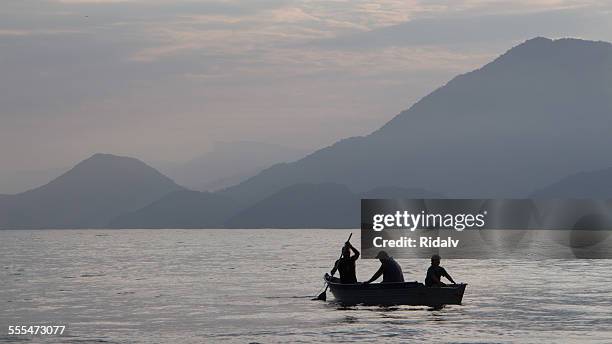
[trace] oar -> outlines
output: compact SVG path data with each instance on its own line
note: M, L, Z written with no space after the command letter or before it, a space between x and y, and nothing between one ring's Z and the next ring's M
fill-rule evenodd
M318 297L311 299L313 300L317 300L326 301L326 292L329 286L329 285L326 281L326 286L323 292L318 295ZM346 242L350 241L351 237L352 237L352 233L350 233L349 237ZM339 260L342 256L342 252L339 258ZM330 277L333 277L333 273L332 276Z

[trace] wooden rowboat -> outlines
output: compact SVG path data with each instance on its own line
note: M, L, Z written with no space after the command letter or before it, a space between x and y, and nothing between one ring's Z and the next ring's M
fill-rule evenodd
M368 305L406 305L438 307L444 305L460 305L462 301L463 295L467 284L452 284L441 287L427 287L423 284L418 282L378 283L365 284L361 283L353 284L341 284L338 279L330 278L326 276L325 279L329 286L330 291L334 296L336 301L344 305L355 305L359 304Z

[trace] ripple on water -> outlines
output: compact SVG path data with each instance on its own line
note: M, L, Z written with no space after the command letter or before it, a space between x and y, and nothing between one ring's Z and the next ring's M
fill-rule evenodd
M321 275L330 270L340 245L346 240L347 230L122 230L115 231L36 231L37 241L28 240L32 231L3 231L0 247L4 259L0 275L0 300L5 307L0 314L0 325L19 320L27 323L57 321L67 324L71 337L63 337L58 343L198 343L208 340L214 342L311 342L318 343L343 341L374 342L382 336L386 342L438 341L461 343L478 341L483 343L600 341L604 343L612 337L612 290L609 286L609 261L525 260L444 260L443 264L456 280L469 283L462 306L449 306L442 309L430 309L426 307L343 307L333 303L333 297L328 293L329 302L311 301L322 289ZM407 280L423 280L429 262L425 260L398 260L403 266ZM368 279L379 266L374 260L360 260L357 266L358 279ZM0 341L13 342L19 339L0 336ZM355 247L359 247L359 237L353 237ZM102 240L111 235L113 240Z

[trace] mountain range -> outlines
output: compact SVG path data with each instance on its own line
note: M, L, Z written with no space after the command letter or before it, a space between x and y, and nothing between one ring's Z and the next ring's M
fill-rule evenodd
M245 141L237 141L233 142L216 142L210 151L186 162L174 163L150 163L156 168L179 184L193 190L204 191L214 191L237 184L257 174L264 169L276 163L294 161L306 155L306 151L268 143Z
M458 76L430 94L368 136L347 138L295 161L276 164L237 184L215 192L190 191L139 160L97 153L46 185L20 194L0 196L0 228L162 228L251 227L264 228L359 227L359 198L489 198L560 197L612 197L612 160L606 147L612 146L612 137L609 133L612 111L612 45L608 43L569 39L534 38L518 45L480 69ZM209 169L203 164L201 174ZM222 175L219 170L210 175Z
M114 228L220 228L225 226L225 222L240 208L239 204L231 199L214 193L185 190L170 193L138 210L131 212L126 212L110 221L107 227Z
M582 172L571 175L543 188L537 190L529 196L532 198L567 198L590 199L608 199L612 198L612 168L594 171Z
M612 52L611 43L568 39L535 38L516 46L482 68L456 77L395 117L370 135L345 139L295 162L274 165L251 179L221 191L225 195L255 202L285 187L300 183L340 183L359 193L379 186L382 180L388 185L404 187L418 187L458 198L501 198L524 197L535 189L573 173L606 168L612 165L608 147L612 145L610 130L610 116L612 112Z

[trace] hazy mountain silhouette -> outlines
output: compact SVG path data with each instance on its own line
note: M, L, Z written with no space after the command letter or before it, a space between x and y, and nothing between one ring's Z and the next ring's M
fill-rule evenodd
M515 47L482 68L457 77L419 101L370 135L345 139L294 162L277 164L237 185L213 194L187 191L154 169L136 159L98 154L82 162L47 185L16 195L0 196L0 228L65 228L106 226L111 220L114 227L216 227L224 222L228 227L327 228L359 226L359 198L438 198L442 192L446 197L501 198L523 197L542 185L550 185L534 193L534 197L609 197L612 160L608 147L612 146L612 137L609 133L612 108L612 46L608 43L568 39L555 40L536 38ZM262 160L256 148L249 154L221 154L194 168L193 181L233 175ZM236 157L253 160L234 164ZM597 171L576 174L580 171Z
M82 228L106 226L110 220L124 212L138 209L171 192L184 189L165 176L137 159L106 154L96 154L81 162L64 174L45 185L25 192L0 198L0 228Z
M251 201L261 200L288 186L303 183L339 183L347 185L353 192L363 192L382 183L406 188L419 187L443 193L450 197L523 197L536 188L581 170L599 169L612 165L608 147L612 146L612 137L609 133L612 102L612 45L608 43L569 39L552 40L544 38L535 38L517 46L478 70L458 76L427 96L368 136L345 139L295 162L275 165L239 185L222 190L226 195Z
M360 224L360 199L365 198L437 198L441 196L421 189L407 189L391 187L382 187L374 189L362 194L356 194L352 192L344 185L332 183L324 183L318 184L304 183L288 187L241 211L227 222L227 227L236 228L358 228Z
M227 219L236 212L238 208L238 204L234 201L224 196L208 192L186 191L177 191L169 194L139 210L121 215L110 223L109 227L114 228L221 228Z
M286 147L274 144L244 141L215 143L211 151L185 163L163 163L155 164L160 171L174 180L179 184L194 190L207 191L212 191L237 184L255 175L264 169L276 163L294 161L306 155L305 151Z
M612 167L606 169L588 172L581 172L564 178L552 184L537 190L529 196L532 198L591 198L608 199L612 198Z
M227 222L227 227L234 228L356 228L360 226L359 207L359 199L345 186L338 184L327 183L323 184L300 184L287 187L252 206L242 211Z

